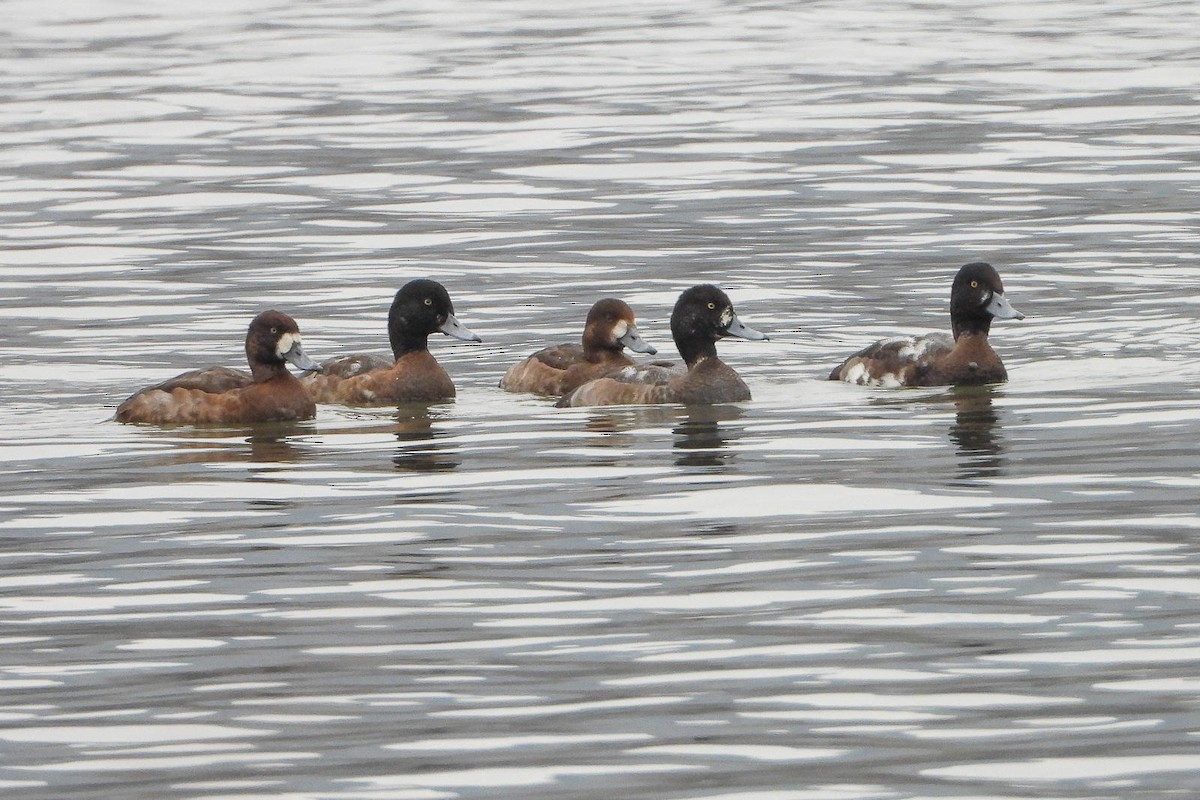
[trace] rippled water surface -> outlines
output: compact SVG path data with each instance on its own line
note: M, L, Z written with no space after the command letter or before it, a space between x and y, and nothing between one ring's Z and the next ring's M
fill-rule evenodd
M1200 790L1200 457L1200 367L1196 367L1200 148L1198 6L1186 2L738 3L365 2L13 3L0 38L0 792L12 798L239 799L625 798L795 800L1195 797ZM246 322L265 306L294 314L313 357L386 349L384 318L394 290L417 275L440 279L483 344L431 342L459 386L458 402L397 409L322 408L315 422L254 429L120 426L108 420L133 389L204 364L239 365ZM698 282L718 282L768 342L723 341L720 351L750 384L755 401L729 407L566 410L495 387L504 368L545 343L573 340L593 299L617 294L635 306L646 339L671 352L667 318L680 290ZM972 390L870 390L822 380L841 358L881 335L946 328L948 284L957 266L975 259L995 263L1025 320L993 326L1011 382Z

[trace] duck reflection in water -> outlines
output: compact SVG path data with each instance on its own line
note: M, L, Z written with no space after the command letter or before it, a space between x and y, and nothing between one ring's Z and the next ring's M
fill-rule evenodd
M312 454L314 448L303 439L314 432L310 425L290 421L255 424L251 433L245 425L234 428L207 427L188 430L184 436L177 430L169 430L150 434L157 439L169 441L175 449L148 462L149 467L191 464L232 463L294 464L302 461Z
M727 448L732 428L720 424L742 418L743 410L736 404L706 406L655 405L622 407L606 407L589 416L585 424L586 429L597 436L592 444L614 450L614 456L603 463L616 465L624 462L624 454L619 452L633 449L638 442L633 431L669 427L674 437L673 446L676 456L674 463L678 466L708 468L723 468L732 463L735 454Z
M625 462L627 452L635 449L637 442L635 431L649 428L662 427L674 424L676 417L676 409L668 405L657 406L630 406L626 407L608 406L595 407L595 411L589 414L584 424L585 430L592 435L588 441L588 445L612 451L612 455L596 459L596 465L617 466Z
M673 429L674 439L673 446L676 452L675 465L683 467L715 469L720 471L729 466L735 459L735 454L727 447L731 435L737 428L720 424L740 419L743 410L735 405L717 405L713 406L689 406L681 410L678 422Z
M436 440L443 435L433 427L433 422L445 412L431 411L431 407L423 404L402 406L397 410L395 434L399 444L392 459L397 470L408 472L446 472L458 468L463 461L456 450L447 449Z
M249 446L249 461L259 463L297 463L304 459L309 453L308 448L296 445L295 437L289 435L287 431L281 430L268 433L260 433L249 437L246 442ZM280 428L289 428L294 430L296 426L290 423L281 424Z
M947 396L955 405L955 419L949 430L949 437L956 446L959 457L959 480L968 482L998 477L1003 474L1005 463L1005 448L1003 439L1000 435L999 417L993 405L993 400L998 390L994 385L953 387Z

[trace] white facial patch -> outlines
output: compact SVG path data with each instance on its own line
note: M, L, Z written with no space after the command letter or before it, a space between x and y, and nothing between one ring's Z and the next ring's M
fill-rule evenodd
M277 344L277 355L282 358L287 353L295 346L301 345L301 338L299 333L285 333L280 338Z
M614 340L618 340L625 336L628 333L630 325L626 320L621 319L617 321L612 330L612 336Z
M723 328L728 328L734 317L734 313L732 308L725 308L720 315L720 323Z

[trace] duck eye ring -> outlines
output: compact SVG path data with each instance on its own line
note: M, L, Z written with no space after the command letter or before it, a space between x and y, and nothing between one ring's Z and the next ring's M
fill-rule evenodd
M274 335L278 334L279 330L278 327L271 327L270 329L270 333Z
M423 302L427 306L431 306L432 304L432 299L430 298L425 298Z
M972 281L971 282L971 288L977 288L980 286L979 285L978 281L974 280Z
M711 302L710 301L707 305L708 309L713 310L711 309L715 309L715 303Z

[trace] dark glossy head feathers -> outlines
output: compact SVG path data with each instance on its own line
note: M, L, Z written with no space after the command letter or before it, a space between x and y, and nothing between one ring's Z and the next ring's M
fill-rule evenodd
M427 279L415 279L404 285L397 293L389 310L388 323L389 340L395 357L399 358L405 353L427 349L429 334L441 332L469 341L480 341L479 337L460 325L455 316L452 302L446 289L438 282Z
M993 318L1020 319L1024 316L1010 306L1004 295L1003 283L997 271L989 264L982 262L972 262L962 267L956 275L951 289L951 315L953 332L956 340L962 333L977 333L987 335Z
M675 304L671 318L671 329L674 340L685 361L689 366L702 357L716 357L715 342L726 335L755 340L767 339L765 335L746 326L739 320L727 295L716 286L704 284L692 287L684 291Z

